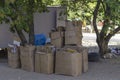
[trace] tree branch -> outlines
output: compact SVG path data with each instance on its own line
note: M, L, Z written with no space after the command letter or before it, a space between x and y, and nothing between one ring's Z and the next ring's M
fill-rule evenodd
M105 6L103 1L101 1L104 11L105 13Z
M120 31L120 24L111 34L110 32L106 38L108 40L114 35L118 32Z
M98 12L100 5L101 0L98 0L97 3L97 4L93 13L93 26L96 33L97 37L99 37L99 33L96 22L97 17L98 13Z

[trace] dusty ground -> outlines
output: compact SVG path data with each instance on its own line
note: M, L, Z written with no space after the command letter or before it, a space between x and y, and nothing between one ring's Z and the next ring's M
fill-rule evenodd
M103 58L100 62L90 62L89 64L89 68L88 72L84 73L81 75L77 77L66 76L62 75L58 75L52 74L50 75L37 73L33 72L29 72L19 69L15 69L9 68L6 62L0 61L0 80L120 80L120 56L119 58L113 59L108 59L104 60Z
M120 56L116 57L118 58L108 59L102 59L98 62L89 62L89 68L88 72L84 73L81 75L77 77L74 77L61 75L49 74L51 75L37 73L33 72L29 72L19 69L13 69L9 67L8 66L6 61L0 59L0 80L120 80ZM95 45L97 44L93 42L92 44L91 41L85 41L84 40L83 45L88 47L89 47L89 50L90 51L98 51L98 49ZM88 46L93 46L91 47Z

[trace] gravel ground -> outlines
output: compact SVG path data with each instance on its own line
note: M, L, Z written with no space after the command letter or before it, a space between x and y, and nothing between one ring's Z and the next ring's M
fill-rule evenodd
M6 62L2 63L4 62L0 62L0 80L120 80L120 57L116 59L107 59L105 60L101 59L100 62L89 62L89 68L88 72L84 73L81 75L77 77L74 77L61 75L49 74L51 75L46 74L42 74L33 72L29 72L19 69L15 69L9 68Z

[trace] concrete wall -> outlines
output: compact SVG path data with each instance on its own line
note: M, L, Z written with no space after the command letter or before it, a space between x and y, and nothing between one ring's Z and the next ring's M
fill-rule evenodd
M45 33L44 34L48 35L52 28L54 28L58 26L64 26L65 28L65 22L67 18L67 16L63 14L61 16L59 15L61 12L64 13L63 11L67 8L57 7L48 7L49 12L42 13L38 14L40 13L35 13L34 18L34 20L35 34Z
M42 33L46 35L47 37L52 28L54 28L58 25L55 25L58 23L57 18L57 11L62 8L58 7L48 7L49 12L40 13L39 15L39 13L35 13L34 16L34 28L35 34L41 34ZM12 43L13 41L13 36L11 32L9 30L9 25L5 24L1 24L0 27L0 48L2 48L7 47L8 43ZM28 36L25 32L25 35L27 38L28 41Z
M34 18L34 26L35 34L38 34L43 33L47 35L48 35L48 34L51 30L51 29L56 27L56 12L57 8L50 7L49 9L48 7L49 12L42 13L38 14L40 13L35 13Z
M13 39L13 35L12 34L9 30L9 25L7 24L0 24L0 48L2 48L7 47L8 43L12 43Z

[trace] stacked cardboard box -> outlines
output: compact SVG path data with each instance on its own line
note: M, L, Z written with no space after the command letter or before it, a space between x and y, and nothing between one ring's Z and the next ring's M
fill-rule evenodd
M66 23L67 15L65 14L67 9L65 7L63 8L57 9L56 14L57 12L56 18L56 23L57 21L56 25L58 25L55 27L61 26L65 27L66 25Z
M75 23L77 22L67 22L67 25L65 33L65 44L68 45L74 44L77 45L81 45L82 43L82 28L81 30L82 27L77 24L79 22Z
M57 74L70 75L74 76L78 76L82 74L82 54L81 54L76 51L70 51L72 50L68 51L62 50L61 51L57 51L56 55L56 59L55 72Z
M35 72L44 73L49 74L53 73L53 57L52 50L51 46L39 46L36 48L35 57Z
M13 68L20 68L20 55L19 48L15 47L13 48L8 48L8 65Z
M33 73L34 69L34 54L35 46L29 45L25 46L21 46L20 49L21 53L20 54L21 64L21 68L24 70L28 71L32 71Z
M51 32L51 45L52 43L55 47L59 48L63 47L63 43L64 45L63 40L63 36L64 38L63 32L59 31L54 31L56 32Z

